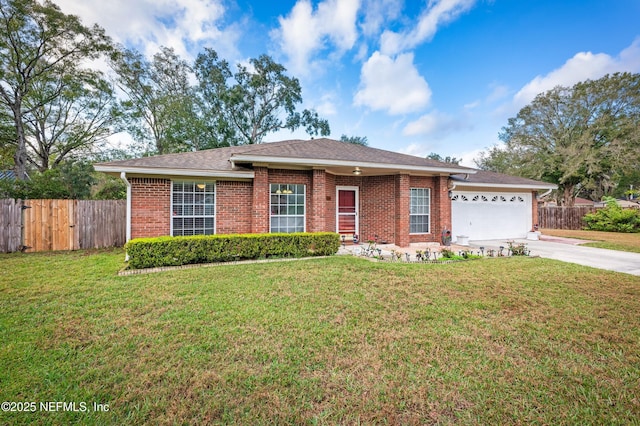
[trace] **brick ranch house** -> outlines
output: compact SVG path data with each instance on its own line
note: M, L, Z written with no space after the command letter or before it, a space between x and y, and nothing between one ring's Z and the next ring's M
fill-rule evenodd
M554 185L527 179L486 172L409 155L327 139L296 140L221 148L194 152L163 155L96 164L96 170L121 177L127 183L127 239L171 235L332 231L351 238L355 233L362 242L377 236L379 241L404 246L418 242L441 242L442 231L451 230L454 242L458 234L474 239L523 238L537 221L537 192L555 189Z

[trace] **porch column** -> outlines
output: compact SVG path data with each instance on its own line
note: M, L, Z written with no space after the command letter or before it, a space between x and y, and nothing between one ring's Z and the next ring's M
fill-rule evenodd
M449 176L440 176L435 179L434 197L433 204L435 215L432 232L434 233L435 241L441 242L442 231L445 229L451 230L451 200L449 197L449 189L448 184L449 180Z
M307 219L309 232L324 232L328 231L327 226L327 210L326 205L327 201L326 196L326 171L323 169L313 169L312 180L311 208Z
M268 167L254 167L253 191L252 216L251 233L268 233L270 228L269 224L270 216L269 205L270 207L270 191L268 177Z
M538 202L537 195L538 197L538 192L534 190L531 194L532 198L532 227L531 231L534 231L538 229L539 223Z
M405 174L396 175L395 182L395 244L401 247L405 247L409 245L410 241L409 234L410 194L410 182L409 175Z

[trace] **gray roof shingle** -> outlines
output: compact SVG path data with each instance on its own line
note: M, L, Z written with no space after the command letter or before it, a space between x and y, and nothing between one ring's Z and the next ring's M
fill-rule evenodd
M464 185L465 183L476 184L508 185L512 185L516 186L520 185L525 186L539 186L545 188L555 186L555 185L548 183L526 178L514 176L488 171L477 170L475 174L463 175L454 175L450 177L460 185Z
M297 160L318 160L319 163L336 161L397 166L416 167L430 169L441 169L446 173L456 172L461 173L452 175L452 179L462 185L466 183L473 185L483 184L548 188L554 185L529 179L473 169L429 159L325 138L307 140L290 140L253 145L234 146L191 152L161 155L96 164L96 170L112 172L117 169L140 170L151 169L162 170L162 174L171 174L171 171L181 170L187 174L190 170L195 171L246 172L251 171L249 162L276 158L295 165Z
M294 164L296 159L313 159L331 161L347 161L438 168L459 169L462 173L468 168L405 154L323 138L308 140L292 140L254 145L245 145L182 153L162 155L102 163L98 165L130 167L204 170L205 169L225 171L247 170L241 166L232 167L231 161L238 155L247 155L261 157L274 157L291 159Z

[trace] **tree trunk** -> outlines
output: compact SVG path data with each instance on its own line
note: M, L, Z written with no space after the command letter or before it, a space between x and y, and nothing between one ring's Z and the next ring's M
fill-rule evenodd
M575 198L573 195L573 190L575 186L576 185L564 185L563 188L563 196L562 205L566 207L573 207L575 203Z
M26 143L25 135L21 112L21 102L17 99L13 106L14 123L16 130L17 142L17 146L14 158L16 179L22 181L26 180L26 164L27 160Z

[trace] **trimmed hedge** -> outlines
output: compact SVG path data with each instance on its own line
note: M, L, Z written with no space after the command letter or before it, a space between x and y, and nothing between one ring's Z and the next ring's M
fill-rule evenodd
M253 259L289 257L323 256L335 254L339 248L340 242L338 233L322 232L318 233L283 233L261 234L240 234L174 237L139 238L129 241L125 246L129 259L129 268L136 269L169 266L179 266L188 264L209 263Z

